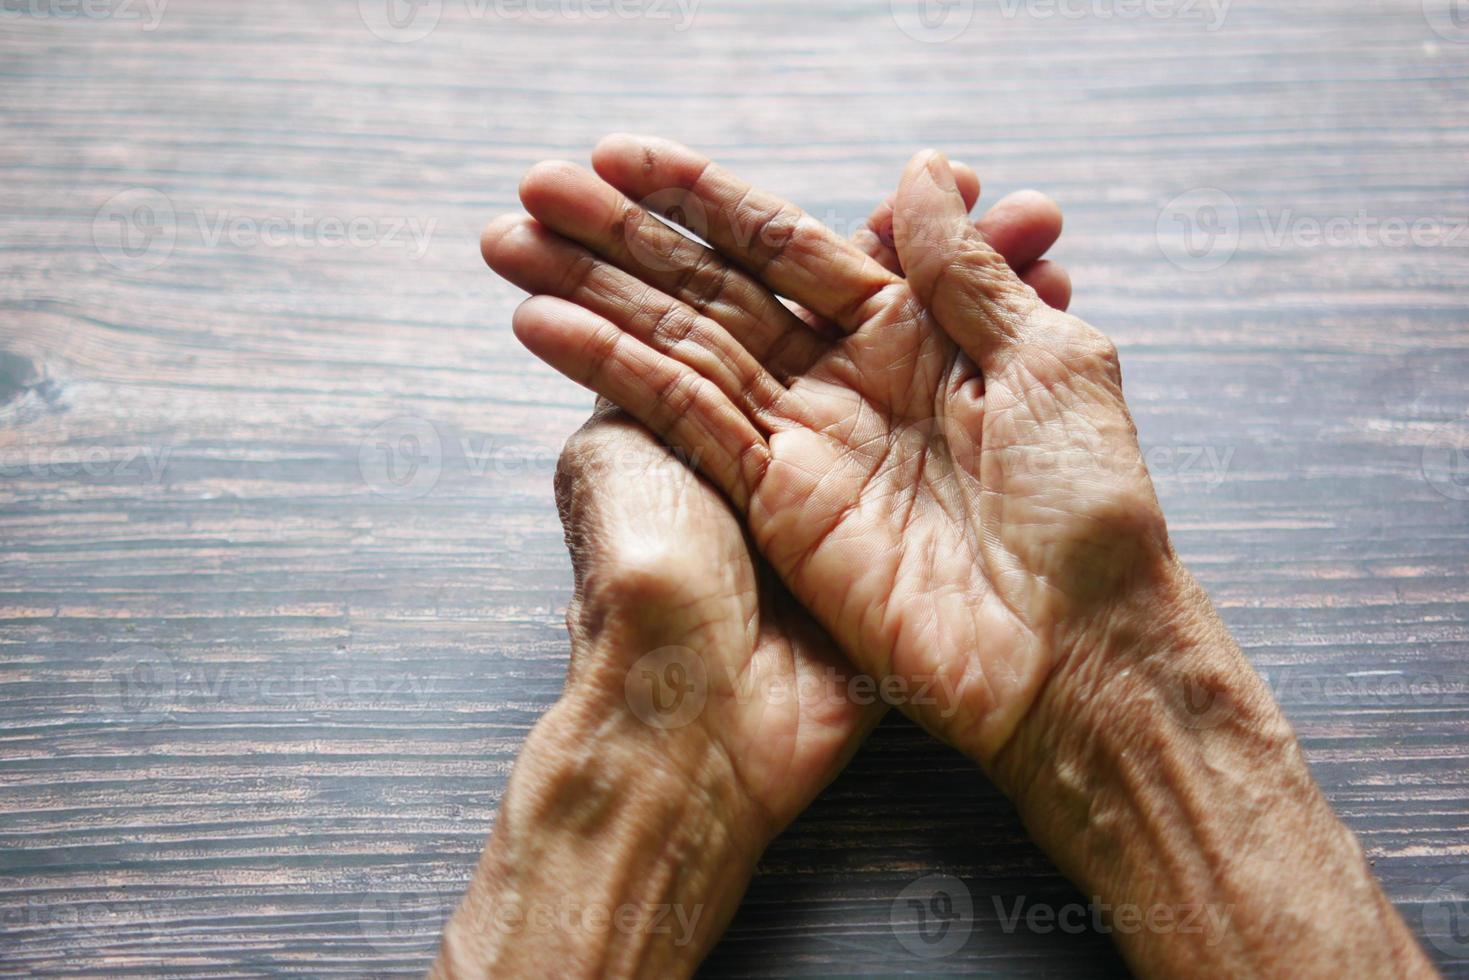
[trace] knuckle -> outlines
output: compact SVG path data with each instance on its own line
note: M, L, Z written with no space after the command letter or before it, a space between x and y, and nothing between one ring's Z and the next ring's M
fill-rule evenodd
M590 254L583 254L578 256L566 269L557 295L564 297L572 297L579 293L587 284L598 267L598 260Z
M751 232L749 251L752 256L756 274L762 274L769 268L782 260L796 239L800 225L799 213L787 207L753 210L749 224Z
M1008 285L1013 278L1013 272L1004 258L984 241L975 236L964 236L958 243L953 261L964 269L969 280L992 286Z
M1110 378L1118 377L1120 373L1119 353L1115 343L1108 336L1088 326L1084 326L1082 331L1073 342L1076 349L1074 360L1079 371L1096 374Z
M675 347L689 336L695 326L692 316L674 304L668 304L656 317L651 328L650 337L654 347L659 350L668 350Z
M699 399L702 378L688 371L675 371L656 386L655 393L659 411L664 419L671 424L685 415L692 409Z
M685 277L681 290L692 308L702 314L721 301L730 285L734 271L714 253L706 251L701 253L692 267L691 273Z
M952 249L933 250L933 259L918 258L917 274L931 283L929 289L942 315L973 319L983 324L999 338L1013 338L1033 330L1031 321L1039 302L1033 291L1020 282L1004 258L981 239L969 235L955 240Z
M698 601L701 578L708 573L691 558L687 549L678 547L674 542L649 543L613 540L608 542L595 567L588 570L584 579L581 598L584 609L621 610L635 612L640 619L657 620L659 612L676 610Z
M574 505L580 495L585 492L589 479L595 474L596 466L595 440L583 430L570 436L558 457L554 477L554 495L564 527L569 528L572 522Z
M1112 381L1120 381L1120 358L1116 344L1110 337L1071 314L1050 310L1041 324L1041 336L1036 339L1055 352L1055 356L1072 371L1080 375Z
M690 256L687 261L675 261L676 275L672 283L672 294L689 301L699 294L695 286L711 261L710 254L702 250Z

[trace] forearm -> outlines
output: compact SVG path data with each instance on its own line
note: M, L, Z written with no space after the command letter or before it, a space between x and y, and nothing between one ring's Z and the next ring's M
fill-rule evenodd
M714 748L706 751L622 716L603 699L570 693L535 727L516 765L492 834L464 901L448 925L433 978L506 977L671 977L691 975L732 917L763 845L741 807L726 763Z
M1038 711L996 762L997 777L1011 790L1032 833L1084 893L1100 901L1104 921L1133 969L1141 976L1433 976L1434 971L1372 876L1354 836L1335 817L1306 766L1294 735L1263 682L1242 655L1192 580L1180 573L1174 594L1154 596L1155 616L1096 642L1114 648L1095 651L1075 673L1048 687Z

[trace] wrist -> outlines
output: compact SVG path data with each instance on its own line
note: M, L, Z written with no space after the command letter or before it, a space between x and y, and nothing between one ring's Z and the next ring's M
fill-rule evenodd
M1167 570L1079 630L1071 630L1051 641L1058 650L1057 665L1010 738L991 761L992 777L1012 797L1022 804L1041 785L1055 778L1057 768L1083 767L1078 771L1101 775L1099 752L1125 752L1129 746L1113 744L1133 738L1144 739L1163 733L1196 735L1226 724L1246 738L1262 737L1282 718L1271 697L1215 613L1207 597L1182 567L1170 559Z
M996 778L1015 801L1029 830L1071 880L1115 917L1109 929L1137 975L1425 975L1421 952L1375 882L1355 838L1336 818L1311 776L1290 726L1258 674L1253 670L1196 584L1181 568L1173 585L1157 594L1152 614L1118 622L1088 655L1057 675L995 762Z
M652 739L621 705L574 683L532 731L511 778L491 838L466 897L447 928L435 976L543 976L549 967L559 975L679 976L691 974L733 914L766 841L758 835L717 747L699 744L695 735Z
M1114 617L1070 651L1010 740L994 760L994 776L1040 838L1067 842L1057 862L1081 880L1105 880L1113 871L1105 864L1116 849L1104 837L1118 828L1097 821L1101 808L1115 805L1133 811L1150 804L1150 799L1135 800L1154 780L1179 776L1187 779L1221 765L1231 777L1241 768L1274 772L1282 767L1305 773L1293 734L1261 681L1219 621L1202 592L1180 568L1178 578Z

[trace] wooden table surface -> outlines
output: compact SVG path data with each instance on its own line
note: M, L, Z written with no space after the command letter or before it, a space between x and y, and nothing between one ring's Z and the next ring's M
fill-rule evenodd
M520 350L507 325L518 294L483 269L475 242L484 220L515 205L518 176L537 158L585 158L599 134L618 129L666 134L701 148L838 227L853 230L916 148L936 144L982 171L988 198L1035 185L1064 204L1077 310L1120 342L1130 398L1178 546L1297 726L1316 775L1444 972L1469 976L1469 842L1469 126L1469 22L1461 0L1280 3L1276 0L958 0L922 22L906 2L799 3L722 0L426 0L390 21L384 1L3 0L0 25L0 972L123 976L418 975L430 961L443 913L465 883L526 730L559 693L569 572L549 489L556 452L592 401ZM959 974L1090 977L1124 972L1105 935L1006 926L1014 909L1084 902L1026 839L1007 804L963 759L895 719L772 849L706 975ZM933 958L899 892L937 872L961 879L974 908L960 949Z

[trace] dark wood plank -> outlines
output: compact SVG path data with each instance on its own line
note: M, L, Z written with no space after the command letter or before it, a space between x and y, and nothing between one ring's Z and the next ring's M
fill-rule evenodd
M1353 4L1235 0L1218 29L1184 16L1041 16L1047 6L980 0L960 37L928 44L899 31L888 2L801 4L703 0L685 31L674 20L503 16L478 1L446 0L433 32L410 44L378 40L356 4L171 0L153 31L142 0L103 17L67 16L77 6L38 0L0 15L0 972L126 976L413 975L427 966L442 913L465 882L522 737L560 689L569 575L549 494L555 453L591 401L522 353L507 330L516 295L481 268L474 241L484 219L512 206L523 167L544 156L581 157L609 129L662 132L708 150L835 225L853 229L917 146L939 145L983 171L987 197L1038 185L1064 203L1078 310L1119 339L1132 400L1179 546L1287 707L1324 787L1445 973L1469 976L1469 960L1442 927L1436 889L1468 871L1469 492L1448 480L1446 445L1469 446L1469 235L1443 240L1469 218L1469 32L1454 33L1439 0ZM998 910L1080 900L1028 842L1009 808L963 760L895 721L769 853L737 922L706 968L709 976L880 974L1112 975L1122 971L1104 936L1005 932ZM953 956L924 960L902 943L914 926L893 904L904 885L932 872L962 878L975 906L972 936ZM1181 203L1233 206L1238 250L1215 270L1180 269L1176 198L1205 187ZM1311 220L1430 221L1408 247L1384 235L1317 247ZM423 436L431 461L404 495L384 479L375 445L411 432ZM144 204L171 236L135 258L119 253L113 218ZM314 236L357 218L367 242L335 246ZM287 241L261 244L230 230L283 224Z

